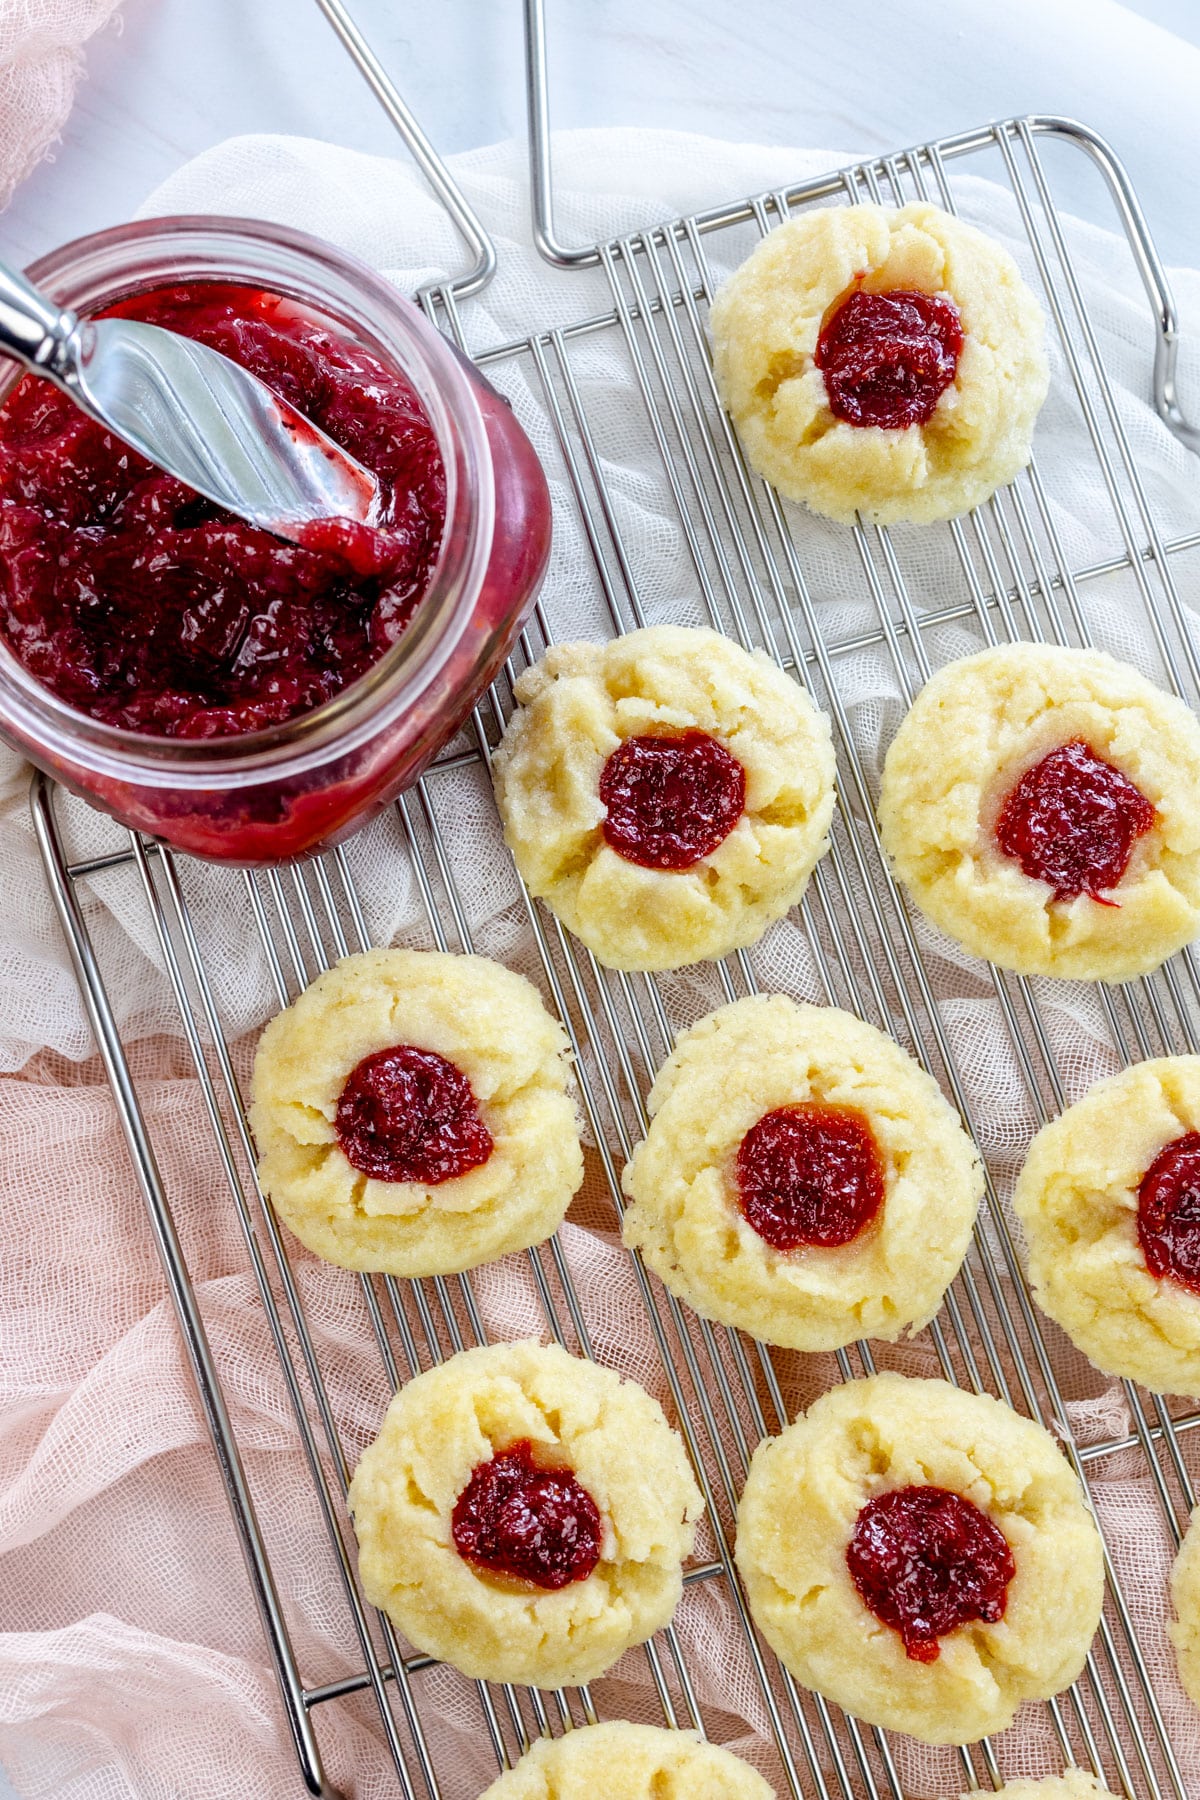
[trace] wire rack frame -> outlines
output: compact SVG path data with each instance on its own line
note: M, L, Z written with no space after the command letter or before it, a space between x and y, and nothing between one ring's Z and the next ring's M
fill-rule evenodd
M789 668L834 718L840 805L831 847L799 911L825 998L890 1031L926 1064L972 1126L970 1096L909 914L879 852L872 791L838 685L840 659L867 646L883 646L908 697L933 668L938 627L969 621L983 641L1088 642L1081 588L1124 571L1135 583L1171 686L1196 702L1200 668L1172 566L1200 534L1163 544L1123 428L1040 154L1045 135L1080 144L1101 163L1128 233L1125 175L1075 129L1019 119L599 246L612 310L480 356L497 382L518 370L540 395L615 632L643 622L639 569L606 477L601 430L586 408L573 359L576 340L602 331L623 348L631 396L654 437L661 480L711 623ZM929 197L955 209L949 164L985 151L997 160L1014 196L1078 399L1082 429L1108 490L1123 553L1084 569L1069 567L1037 466L977 513L948 527L963 584L958 599L924 609L906 581L903 548L887 531L855 527L854 542L877 625L855 636L827 642L804 568L804 532L749 470L714 395L705 334L711 234L750 221L762 231L814 200ZM373 1695L404 1800L450 1800L454 1772L435 1767L422 1716L426 1657L409 1654L357 1589L342 1430L285 1236L256 1185L243 1097L209 970L230 946L204 942L188 894L196 870L168 849L131 835L129 851L68 862L52 785L36 777L32 805L48 875L138 1174L210 1425L307 1789L332 1798L315 1726L321 1707L358 1693ZM78 884L132 861L136 865L290 1407L361 1668L320 1683L302 1673L185 1258L82 908ZM647 1321L711 1518L716 1556L687 1570L687 1583L723 1583L739 1623L779 1758L778 1778L790 1795L905 1800L890 1739L797 1686L755 1635L731 1556L737 1496L755 1442L788 1421L777 1353L689 1314L633 1261ZM1150 1472L1169 1536L1177 1543L1195 1497L1187 1447L1200 1416L1127 1386L1132 1432L1097 1443L1076 1443L1048 1344L991 1182L979 1233L927 1339L947 1381L998 1396L1054 1429L1084 1484L1105 1458L1134 1452ZM551 1002L564 1021L577 1059L584 1111L616 1215L621 1211L620 1170L645 1126L645 1095L679 1022L669 982L609 973L517 888ZM1081 1680L1047 1709L1064 1761L1082 1763L1129 1799L1188 1800L1127 1602L1111 1558L1105 1616ZM352 845L308 864L240 877L247 928L260 939L281 1006L333 959L370 941ZM443 757L394 809L395 855L409 859L425 908L428 943L451 949L473 948L443 777L472 768L481 780L511 704L511 680L550 640L539 602L508 671L474 715L469 743ZM356 1285L389 1388L487 1334L471 1277L405 1282L362 1276ZM1187 952L1150 979L1099 993L1114 1048L1123 1061L1200 1046L1200 969ZM1038 1118L1060 1109L1066 1093L1039 984L989 971L998 1009ZM553 1694L478 1683L480 1722L504 1767L535 1737L596 1718L588 1689ZM586 1357L593 1349L589 1301L558 1238L524 1257L549 1335ZM679 1634L669 1628L639 1652L668 1725L706 1725ZM960 1751L963 1785L986 1785L1016 1774L1017 1732ZM758 989L753 951L714 968L712 1003ZM452 286L422 296L429 316L469 349ZM860 1344L838 1356L844 1378L886 1365L887 1347Z

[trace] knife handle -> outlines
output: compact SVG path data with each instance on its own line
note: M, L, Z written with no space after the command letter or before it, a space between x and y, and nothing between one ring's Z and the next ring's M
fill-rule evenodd
M0 263L0 353L14 357L35 371L70 387L78 366L79 352L79 320L74 312L58 306L39 290L21 273Z

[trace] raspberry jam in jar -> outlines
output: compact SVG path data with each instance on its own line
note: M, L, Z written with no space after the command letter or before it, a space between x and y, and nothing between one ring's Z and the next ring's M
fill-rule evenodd
M249 367L378 474L384 501L379 530L320 523L300 546L276 540L191 494L83 417L51 385L29 375L0 395L0 734L43 769L122 822L206 858L250 866L311 854L338 842L411 783L456 730L507 654L544 575L550 544L549 490L533 449L503 398L385 281L332 246L263 222L201 218L150 220L77 241L29 271L41 288L85 316L117 311L195 335Z
M429 585L445 522L445 477L433 429L409 382L358 346L308 321L299 309L258 289L199 283L142 294L112 310L196 339L251 370L370 469L381 482L381 521L378 530L344 520L316 521L299 544L280 539L221 510L154 466L80 411L65 393L35 375L26 375L0 412L0 630L25 667L63 700L96 719L131 730L168 736L219 737L254 731L311 710L349 686L400 638Z
M464 1559L487 1571L553 1591L587 1578L599 1563L602 1538L601 1518L596 1504L569 1468L542 1468L535 1464L531 1442L522 1440L476 1467L452 1511L452 1534L455 1547Z

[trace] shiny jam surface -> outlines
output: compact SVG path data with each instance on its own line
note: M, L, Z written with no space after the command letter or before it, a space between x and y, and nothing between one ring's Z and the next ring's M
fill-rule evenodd
M320 705L363 674L401 635L428 586L446 518L444 468L428 416L403 375L278 297L245 287L204 283L145 293L110 310L175 330L221 351L253 372L378 475L383 501L380 530L336 520L311 526L305 546L282 541L218 508L149 463L84 415L50 384L31 375L19 384L0 411L0 630L28 671L71 706L113 726L163 736L218 738L268 727Z
M1139 1183L1137 1225L1139 1242L1149 1271L1158 1278L1168 1277L1200 1295L1200 1133L1189 1132L1163 1148Z
M786 1252L804 1245L836 1247L852 1242L876 1216L884 1200L884 1172L876 1141L865 1116L855 1109L805 1103L769 1111L744 1135L735 1160L739 1207L750 1226L773 1248Z
M1022 776L1006 798L994 830L1000 850L1017 861L1025 874L1053 886L1056 899L1072 899L1084 893L1105 904L1117 904L1104 897L1123 877L1136 839L1151 829L1155 818L1154 807L1125 775L1099 757L1080 739L1056 748Z
M627 739L609 756L601 776L599 794L606 811L603 829L607 844L626 860L647 868L678 871L688 869L714 851L735 827L745 807L745 773L740 763L714 737L695 729L676 735L645 735Z
M823 373L830 407L836 417L853 425L897 429L928 423L944 390L953 382L963 342L960 314L951 300L917 291L869 292L855 288L828 319L819 336L814 362Z
M850 1573L863 1602L877 1618L901 1635L907 1656L916 1662L931 1663L940 1655L939 1637L971 1621L995 1623L1005 1615L1008 1585L1016 1573L1010 1545L998 1527L966 1497L932 1485L910 1486L880 1494L861 1508L846 1555Z
M374 1179L438 1185L487 1162L493 1148L492 1137L481 1116L468 1078L456 1065L435 1052L401 1044L364 1057L350 1073L337 1104L335 1127L340 1145L353 1167Z
M475 1468L452 1513L452 1536L461 1557L491 1572L528 1582L542 1589L556 1590L589 1577L599 1561L602 1535L600 1514L594 1502L569 1468L540 1468L534 1463L531 1442L522 1440Z

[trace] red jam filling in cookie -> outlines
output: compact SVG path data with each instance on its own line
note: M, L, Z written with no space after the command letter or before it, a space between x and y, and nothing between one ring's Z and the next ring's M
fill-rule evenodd
M339 1099L335 1124L340 1145L353 1167L374 1179L435 1185L453 1179L486 1162L493 1149L493 1138L480 1116L469 1080L455 1064L431 1051L404 1044L384 1049L362 1059L349 1075Z
M879 1619L901 1635L908 1658L926 1664L938 1659L940 1637L971 1621L998 1622L1005 1613L1008 1586L1017 1571L1010 1547L1000 1529L967 1498L941 1487L913 1485L880 1494L861 1508L846 1555L850 1574L865 1605Z
M855 1109L810 1103L778 1108L763 1116L742 1139L735 1161L739 1206L749 1225L774 1249L787 1252L804 1245L835 1247L851 1242L873 1221L884 1200L884 1171L876 1142L866 1118Z
M1200 1133L1189 1132L1166 1146L1155 1159L1139 1183L1137 1228L1139 1241L1149 1271L1158 1278L1168 1277L1200 1295Z
M1156 817L1152 804L1122 772L1096 755L1084 741L1076 739L1054 750L1023 774L1005 800L994 831L1000 850L1017 861L1026 875L1049 884L1060 901L1086 894L1104 904L1116 904L1104 896L1122 880L1136 839L1150 830Z
M947 298L917 291L871 292L855 288L827 320L819 336L814 361L823 374L830 407L836 417L853 425L896 429L927 424L943 392L954 380L963 343L961 319L957 307Z
M452 1513L452 1536L460 1556L489 1572L523 1580L543 1589L556 1590L587 1578L599 1562L602 1532L600 1514L594 1502L569 1468L543 1468L535 1465L530 1441L518 1442L475 1468Z
M746 785L744 768L718 741L703 731L694 730L675 735L647 735L628 738L607 759L598 788L606 813L603 828L606 843L625 860L652 869L684 871L712 853L733 830L744 810Z

